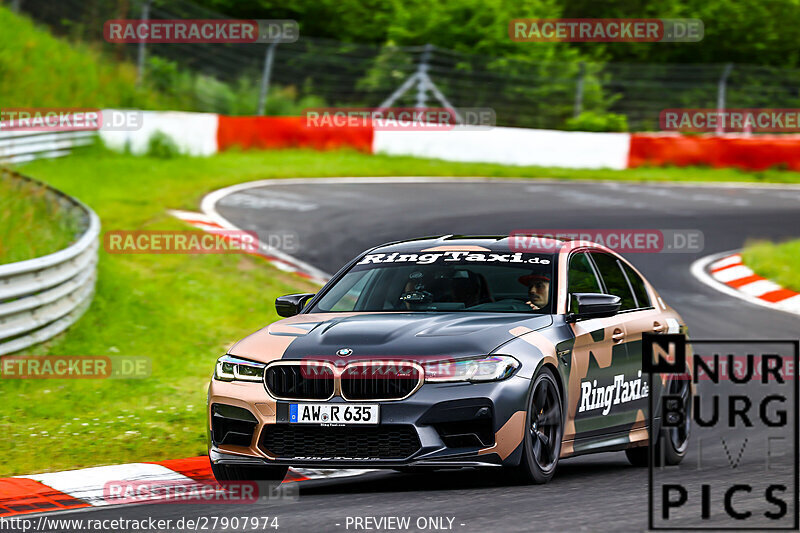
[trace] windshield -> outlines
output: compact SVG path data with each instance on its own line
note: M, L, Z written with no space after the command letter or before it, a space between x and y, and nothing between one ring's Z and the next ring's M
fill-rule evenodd
M438 253L368 254L357 263L326 292L310 312L408 311L451 312L455 311L480 312L551 313L552 304L553 256L548 254L504 253L448 251Z

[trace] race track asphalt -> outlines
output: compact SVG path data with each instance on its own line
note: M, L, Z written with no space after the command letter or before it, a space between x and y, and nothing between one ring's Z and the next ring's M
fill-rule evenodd
M716 291L690 276L690 264L700 256L740 248L747 240L765 238L776 240L800 236L800 188L702 187L568 181L506 180L496 181L413 183L341 183L279 184L236 192L216 203L217 212L242 229L258 231L262 238L290 231L300 245L291 254L331 274L360 251L387 241L438 234L502 235L520 229L693 229L704 233L704 250L696 253L642 253L626 255L658 289L664 300L682 315L695 339L798 339L800 319L796 316L756 306ZM554 479L546 486L516 486L497 474L469 471L410 474L379 472L352 479L311 482L304 486L297 501L255 505L150 505L72 513L87 518L173 518L207 516L278 516L281 531L367 531L348 526L347 517L409 516L414 532L420 517L451 517L453 531L642 531L648 528L648 469L630 467L623 453L605 453L563 461ZM732 483L788 483L785 497L790 515L795 512L791 421L795 412L791 408L785 441L778 441L777 468L764 466L768 442L753 434L735 469L719 446L721 438L727 439L724 445L738 453L746 433L734 428L704 429L707 449L702 459L694 446L681 467L672 473L693 487L679 527L702 526L697 504L700 481L712 485L711 519L725 519L721 493ZM736 496L736 505L757 512L770 509L757 486L752 494ZM771 523L762 517L750 526L791 525L791 519ZM731 385L721 384L721 393L731 392Z

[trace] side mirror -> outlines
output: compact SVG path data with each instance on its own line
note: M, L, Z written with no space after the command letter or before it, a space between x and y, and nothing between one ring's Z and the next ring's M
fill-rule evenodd
M300 294L292 294L278 297L275 302L276 310L279 316L286 317L294 316L300 312L307 301L313 297L314 293L304 293Z
M621 304L621 298L613 295L600 293L573 293L571 296L577 304L577 312L572 312L567 315L567 321L573 322L579 319L585 319L609 317L616 315L619 311Z

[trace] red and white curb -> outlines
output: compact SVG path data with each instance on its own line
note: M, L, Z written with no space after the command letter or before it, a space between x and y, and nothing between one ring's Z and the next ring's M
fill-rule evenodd
M794 314L800 316L800 293L782 287L776 283L754 273L750 268L743 264L741 255L735 250L698 259L691 267L692 274L702 282L722 292L757 305Z
M259 242L259 249L257 253L253 254L264 258L274 266L283 271L292 272L313 282L322 285L329 279L329 275L314 267L276 249L269 247L265 242ZM216 219L202 213L177 210L169 210L171 215L201 230L211 233L218 233L241 229L229 224L222 224Z
M194 491L221 491L212 474L208 457L203 456L191 458L149 463L135 463L96 467L60 472L38 474L0 479L0 517L115 505L148 503L147 499L133 499L128 495L117 495L107 489L111 485L147 485L148 491L157 492L159 488L180 486L185 494ZM358 476L374 470L334 469L290 469L283 483Z
M283 185L297 185L327 183L351 184L357 183L431 183L461 181L472 181L485 182L491 178L453 178L408 176L406 177L322 177L257 180L234 185L213 191L205 196L201 202L201 212L194 212L178 210L169 210L170 214L199 229L212 233L231 230L244 231L220 214L217 209L217 203L225 197L235 193L255 188ZM277 268L288 272L292 272L322 286L330 279L331 275L289 254L260 242L258 255L263 257Z
M486 181L490 178L451 178L407 176L405 177L315 177L259 180L237 184L213 191L205 196L201 202L202 219L207 226L209 223L216 224L218 228L229 230L243 230L221 215L217 209L217 204L224 198L232 194L246 191L256 188L289 185L327 184L334 183L340 184L391 183L429 183L461 181ZM279 250L265 247L261 242L262 248L270 261L277 267L294 272L322 285L330 279L331 275L301 260ZM184 212L172 211L173 216L182 217L178 213L187 214Z

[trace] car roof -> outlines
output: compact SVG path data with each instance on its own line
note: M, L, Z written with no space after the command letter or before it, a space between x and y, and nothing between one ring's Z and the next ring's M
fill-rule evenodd
M393 242L380 245L369 251L369 253L416 252L428 251L432 252L441 251L461 251L521 252L543 253L542 250L525 250L525 242L518 239L529 237L524 235L486 236L445 235L439 236L425 237ZM546 253L557 253L570 239L551 238L547 237L540 240L546 250Z

